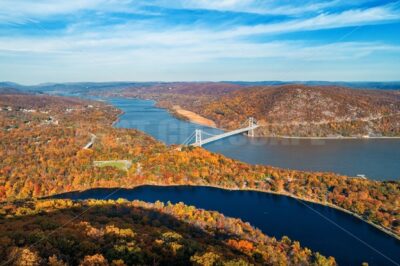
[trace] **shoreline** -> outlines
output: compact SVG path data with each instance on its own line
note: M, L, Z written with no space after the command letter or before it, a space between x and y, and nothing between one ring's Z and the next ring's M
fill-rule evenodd
M384 233L400 241L400 236L390 229L374 223L365 219L360 215L345 209L339 206L326 202L320 202L310 199L302 198L292 194L286 193L282 193L273 191L269 191L253 188L232 188L209 184L196 185L194 184L168 184L146 183L141 184L128 187L99 187L81 190L66 192L60 194L56 194L40 198L41 199L54 199L53 196L71 193L79 193L90 190L99 189L134 189L146 186L161 187L199 187L214 188L223 190L228 191L250 191L269 194L279 196L291 198L296 200L315 204L340 211L347 214L352 216L370 225ZM61 198L55 198L58 199L63 199ZM240 218L241 217L235 217Z
M400 136L392 136L394 137L389 136L371 137L365 137L351 136L331 137L313 137L289 136L256 136L257 139L257 137L264 138L271 138L290 139L306 139L325 140L348 140L357 139L361 140L378 139L400 139Z
M361 216L351 211L345 209L333 204L326 202L327 203L322 202L314 201L316 200L302 198L291 194L286 193L282 193L271 191L266 191L258 189L252 188L241 189L239 188L230 188L214 185L193 185L189 184L185 185L164 185L156 184L147 183L131 187L129 188L134 188L142 186L182 186L211 187L225 190L234 191L253 191L272 194L282 196L286 196L295 199L303 201L317 204L335 209L344 212L357 218L373 226L383 232L395 238L400 241L400 236L390 229L374 223L365 219ZM125 113L121 109L121 112L116 119L112 124L113 128L115 123L119 121L119 117ZM168 111L170 110L166 108L161 108ZM287 137L290 138L296 138L294 137ZM400 137L395 137L399 139ZM347 177L350 178L352 177Z
M262 136L264 135L258 136L257 135L252 138L266 138L289 139L294 139L329 140L352 140L356 139L358 140L381 139L400 139L400 136L370 136L366 137L362 136L328 136L324 137L308 136L287 136L283 135L271 136ZM170 113L176 118L183 121L182 117L193 123L198 125L205 126L217 129L224 131L228 130L217 127L215 122L196 113L185 109L179 109L180 111L184 111L192 114L197 117L207 120L211 121L214 125L212 126L206 123L203 123L189 115L185 115L184 113L177 112L176 108L167 108L159 107L166 110ZM261 125L260 128L265 127Z
M117 109L121 111L120 114L118 114L116 119L112 122L111 126L115 128L115 124L119 122L120 121L120 117L125 114L125 112L119 109Z
M204 117L195 112L180 108L180 106L178 110L186 112L187 116L183 113L179 113L174 107L177 106L169 107L162 107L158 106L158 102L156 100L152 100L143 98L137 98L121 97L128 99L138 99L154 101L156 107L160 108L165 110L179 120L186 121L202 126L205 126L223 131L227 131L227 129L219 128L214 121ZM328 136L324 137L308 136L287 136L283 135L269 136L263 136L265 135L257 136L257 135L252 138L265 138L288 139L294 139L327 140L354 140L354 139L358 140L381 139L400 139L400 136L370 136L366 137L360 136ZM200 119L204 119L206 121L210 121L207 123L202 123ZM118 117L124 114L123 111ZM260 128L265 127L262 125L260 125ZM213 125L208 124L211 121ZM188 115L189 112L192 116ZM114 126L114 122L112 125Z
M196 124L213 128L217 128L216 124L214 121L204 117L194 112L184 109L177 105L176 105L171 108L167 110L172 114L179 119L181 119L180 116L184 117L186 119L192 123Z
M271 136L257 136L257 135L253 138L267 138L290 139L304 139L327 140L339 140L344 139L342 140L360 139L364 140L373 139L400 139L400 136L365 136L367 137L361 136L328 136L324 137L308 136L287 136L283 135ZM184 109L179 109L186 112L191 113L200 118L213 122L215 126L211 126L206 123L202 123L190 117L176 111L175 106L171 108L167 108L159 107L166 110L176 117L177 119L182 120L182 116L191 122L202 126L206 126L224 131L228 130L217 127L215 121L211 120L200 115L192 111ZM260 125L260 129L261 128L266 126ZM177 113L179 115L174 115Z

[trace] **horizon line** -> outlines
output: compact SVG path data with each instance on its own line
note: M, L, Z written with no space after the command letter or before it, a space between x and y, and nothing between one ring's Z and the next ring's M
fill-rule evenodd
M43 86L47 85L68 84L91 83L91 84L114 83L164 83L168 84L173 83L254 83L271 82L294 83L318 82L335 83L396 83L400 82L400 80L389 80L385 81L379 80L354 80L350 81L342 80L251 80L253 81L245 80L221 80L217 81L207 80L194 80L188 81L183 80L167 81L158 80L136 81L132 80L98 81L66 81L48 82L34 83L30 84L4 80L0 82L1 83L10 83L16 85L28 87L31 86Z

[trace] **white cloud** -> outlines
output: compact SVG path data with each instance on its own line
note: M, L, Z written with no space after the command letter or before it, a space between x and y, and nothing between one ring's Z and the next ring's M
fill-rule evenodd
M27 34L18 36L0 36L0 72L6 73L8 64L12 69L40 67L44 72L68 67L72 74L74 67L98 70L103 67L110 67L117 72L127 69L147 69L148 73L153 69L163 70L179 65L182 72L187 67L199 64L213 64L227 60L259 60L267 62L285 61L290 62L331 62L336 61L351 62L365 58L375 53L390 53L395 56L400 54L399 46L389 45L379 41L361 42L338 42L330 44L318 44L302 41L272 41L260 43L251 40L253 36L260 35L273 35L292 32L326 29L384 23L400 19L400 14L396 5L387 5L364 9L352 9L337 13L321 13L303 18L297 17L280 22L247 26L228 26L216 29L206 24L194 24L186 26L160 26L154 21L126 22L119 24L93 26L90 20L77 20L69 24L67 29L56 33L37 36ZM57 2L46 0L31 1L25 0L18 1L2 0L0 4L0 22L27 23L44 17L60 15L65 17L81 10L92 10L105 13L122 9L131 12L140 12L140 8L132 7L132 3L146 5L143 0L130 1L104 0L78 0ZM261 10L258 4L272 1L236 0L212 1L208 0L181 0L164 2L179 4L181 8L202 8L222 10ZM290 12L296 13L305 8L312 10L320 10L327 2L304 7L294 6ZM162 0L149 1L146 4L163 5ZM284 12L275 7L274 12ZM330 2L337 4L339 0Z
M326 51L330 49L345 57L355 55L362 56L381 49L382 45L371 44L367 45L363 43L359 45L355 43L343 45L312 47L311 50L306 48L304 43L275 42L265 43L254 43L248 39L244 41L243 37L249 37L260 34L277 34L298 31L303 31L379 23L400 19L400 13L393 10L391 5L360 10L349 10L335 14L320 14L314 17L303 19L296 19L276 23L251 26L241 26L220 30L214 30L208 27L197 27L192 25L188 27L162 28L156 29L145 24L121 24L96 28L84 26L85 21L70 25L67 31L59 35L51 37L42 36L36 37L29 36L8 38L4 37L0 38L0 50L4 52L17 53L56 54L63 57L70 56L74 53L81 55L99 53L108 58L118 57L119 52L123 57L127 52L144 59L155 53L161 61L164 55L169 61L172 57L179 58L189 57L185 60L205 60L224 57L268 57L272 56L298 58L327 58L331 57ZM84 8L93 8L100 4L116 6L132 3L129 1L99 0L80 0L65 2L57 6L50 4L51 0L34 2L22 1L12 7L7 5L9 9L18 9L22 4L30 14L54 14L58 12L70 12ZM253 0L233 0L215 1L203 0L196 2L200 5L230 7L249 4ZM321 55L315 56L310 51L321 51ZM192 1L186 1L187 5Z
M400 57L400 47L372 42L347 42L319 45L301 42L288 42L278 41L260 44L223 40L214 41L204 46L205 40L198 40L192 43L175 45L168 40L157 40L167 45L147 46L131 36L121 37L103 38L99 41L75 37L66 39L62 41L55 39L40 39L0 40L0 79L29 82L97 80L213 80L246 79L251 76L254 80L277 79L301 79L307 77L311 79L321 79L319 72L323 67L341 64L348 66L356 64L374 53L387 53ZM340 78L332 72L327 76L331 79ZM177 41L187 37L175 35ZM261 69L269 69L269 72L262 73ZM313 72L306 72L305 68L311 68ZM155 40L153 35L147 38ZM252 62L258 62L255 66Z
M66 15L73 15L80 11L88 10L100 12L111 12L115 11L137 13L144 13L140 9L144 0L134 1L136 0L56 0L17 0L0 0L0 23L19 23L33 19L41 19L53 16ZM134 3L138 2L136 6Z
M342 11L342 13L328 14L326 13L318 15L314 17L303 19L298 19L277 23L238 27L237 29L224 33L228 36L239 36L259 34L276 34L299 31L303 31L338 28L353 26L359 26L372 24L376 24L394 21L400 19L400 12L391 9L389 5L382 7L377 7L361 10L362 9Z
M188 8L202 8L206 9L225 10L237 10L241 8L245 8L254 5L256 1L252 0L221 0L217 1L213 0L187 0L185 1L180 1L182 2L182 6Z
M129 58L139 58L142 62L156 59L167 62L171 60L189 62L212 60L220 58L241 58L276 57L309 60L325 60L366 56L376 51L398 51L397 48L379 43L342 43L331 45L314 46L303 42L283 42L255 43L246 37L261 34L277 34L298 31L302 31L378 23L382 23L400 18L400 14L392 10L390 5L362 10L350 10L335 14L321 14L311 18L303 19L296 19L279 23L250 26L241 26L220 30L214 30L208 27L178 27L166 29L162 28L156 29L145 24L121 24L91 29L78 23L70 26L69 30L60 35L53 36L0 37L0 51L16 55L21 54L25 55L30 53L52 55L58 58L75 58L74 55L104 58L109 62L115 62ZM83 6L88 7L100 2L111 4L115 1L107 0L92 0L88 1L78 1L73 4L58 8L62 10L77 10ZM244 1L226 1L220 5L235 5ZM59 11L50 7L45 13ZM32 9L33 13L38 12Z
M355 0L351 1L343 0L324 0L322 1L306 0L276 1L272 0L177 0L173 1L169 0L152 0L151 3L155 5L167 7L193 9L202 9L223 11L244 12L262 14L300 15L303 15L307 12L322 12L328 8L336 7L335 8L345 7L349 8L358 6L371 0Z
M306 12L322 12L325 8L334 7L357 5L368 0L355 0L350 3L344 0L321 1L290 1L254 0L151 0L60 0L56 1L52 0L17 0L2 0L0 3L0 22L7 23L21 23L30 19L37 19L52 16L71 14L84 10L88 10L104 12L109 12L114 11L140 13L147 12L143 9L148 6L187 9L203 9L224 11L243 12L266 14L303 14Z
M177 29L166 32L156 31L151 32L134 30L128 27L103 34L102 32L75 35L62 37L44 37L36 38L30 37L14 38L0 37L0 53L5 54L11 54L15 56L25 56L30 55L52 57L58 60L76 61L81 63L86 62L90 64L97 62L104 64L111 64L126 63L132 60L139 64L144 64L148 62L157 62L157 64L167 64L204 62L223 59L234 58L248 59L255 58L276 58L292 60L319 61L344 60L366 57L372 53L380 51L387 52L400 52L399 47L377 42L342 42L330 44L313 44L301 41L273 41L265 43L255 43L234 38L226 38L226 34L202 30L190 30Z
M7 15L11 17L15 16L19 17L23 17L42 16L63 14L70 13L86 8L94 7L99 5L104 4L105 0L85 0L63 1L40 0L36 1L24 0L15 1L11 0L2 0L0 3L0 11L3 17Z

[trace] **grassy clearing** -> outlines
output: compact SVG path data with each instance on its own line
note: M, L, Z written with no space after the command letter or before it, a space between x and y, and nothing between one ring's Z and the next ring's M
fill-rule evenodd
M109 161L94 161L94 166L99 167L113 167L122 170L127 171L131 166L132 162L128 160L113 160Z

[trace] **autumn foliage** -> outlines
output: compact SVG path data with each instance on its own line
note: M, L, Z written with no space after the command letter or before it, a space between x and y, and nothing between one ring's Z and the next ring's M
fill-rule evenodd
M9 204L3 204L0 208L0 261L20 265L80 265L84 266L101 265L264 265L336 265L334 258L328 258L300 246L298 242L292 241L285 237L279 240L265 236L261 231L238 219L226 217L217 212L198 209L180 203L175 205L158 202L152 204L139 201L128 202L123 200L111 201L90 200L81 202L74 202L70 200L41 200Z
M116 129L112 127L112 122L116 120L120 111L104 103L59 97L28 95L0 95L0 201L47 196L71 191L102 187L122 187L129 188L145 184L160 185L206 185L232 189L251 189L293 196L303 199L342 208L358 215L397 234L400 234L400 183L395 181L383 182L346 177L330 173L307 172L281 169L267 166L248 165L199 148L180 148L175 146L169 147L136 130ZM93 162L100 160L128 160L133 163L129 170L123 170L112 166L96 167ZM90 140L90 133L98 136L91 149L82 149Z
M390 136L400 136L400 91L352 89L334 86L318 86L294 85L242 87L233 84L215 83L177 83L179 84L155 85L149 88L130 88L119 91L100 92L106 96L119 95L117 96L148 98L156 100L158 105L170 109L173 113L173 106L178 105L185 109L196 113L215 122L220 128L235 129L250 117L256 118L261 126L256 131L256 135L261 136L337 137Z

